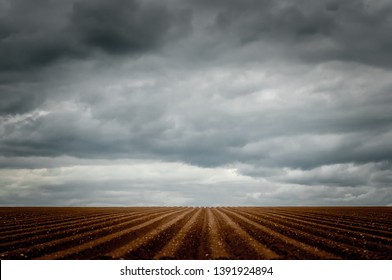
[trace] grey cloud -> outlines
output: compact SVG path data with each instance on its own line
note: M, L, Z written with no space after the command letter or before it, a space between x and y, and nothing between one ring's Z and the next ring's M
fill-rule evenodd
M353 187L315 186L317 185L309 186L288 185L278 187L267 193L259 192L247 193L245 205L266 205L289 206L348 206L361 206L365 205L370 206L388 205L392 197L390 189L388 187L377 189L366 187Z
M5 156L38 156L43 155L53 157L68 155L81 158L160 158L171 161L181 161L200 166L219 166L229 164L236 161L271 167L284 167L310 169L320 166L347 162L360 163L386 161L392 158L390 127L392 119L389 109L389 86L378 89L377 82L366 81L366 89L354 88L359 91L352 98L345 93L353 84L340 84L338 89L322 89L334 103L323 104L317 95L311 100L287 96L293 103L286 101L276 107L261 103L254 111L252 103L258 95L225 94L229 88L226 78L210 85L200 95L197 84L204 76L193 82L193 72L180 75L184 85L178 84L176 75L170 79L170 70L166 70L169 77L160 78L160 72L149 74L150 79L140 83L137 78L126 79L128 86L121 85L123 78L118 79L115 73L104 73L105 81L99 81L101 74L84 84L76 84L66 88L71 92L80 87L83 92L56 97L59 104L53 109L48 105L49 114L35 119L27 119L17 122L3 122L1 146ZM302 72L285 78L287 81L301 79ZM370 96L365 90L372 87L375 92ZM316 85L309 94L320 90ZM216 102L209 102L213 97L220 99ZM229 76L233 84L237 79ZM235 113L236 106L242 111ZM63 106L72 106L68 110ZM266 89L274 88L273 84Z
M79 157L94 157L98 154L105 153L110 157L120 152L116 145L116 140L111 140L110 137L103 137L99 124L95 121L87 118L81 119L80 117L71 113L65 114L58 113L47 117L41 117L32 120L28 119L8 125L3 126L3 136L1 148L3 155L8 156L18 155L19 156L39 156L39 155L51 157L65 155L75 155ZM97 141L93 139L101 139Z
M191 14L189 10L177 8L166 3L134 0L130 1L59 1L41 0L37 2L20 0L16 1L2 1L2 10L0 14L0 94L1 98L0 109L1 114L11 114L26 113L44 104L46 99L51 99L58 95L67 94L63 92L59 93L58 87L53 87L53 82L62 88L61 81L69 75L67 65L75 64L79 61L105 61L105 55L118 57L139 56L147 52L155 51L171 40L176 40L190 29Z
M17 113L26 113L40 105L45 101L45 94L37 94L30 92L24 92L28 89L21 89L16 92L15 88L11 88L7 86L0 86L0 90L2 90L1 96L1 100L0 109L2 115L12 114Z
M196 7L209 13L215 12L215 22L214 27L220 31L225 33L227 37L235 40L242 45L253 44L259 42L271 41L276 46L284 49L283 54L311 62L330 61L335 60L352 61L377 66L391 68L391 56L392 42L389 35L392 30L392 25L390 19L392 4L386 0L381 3L370 1L295 1L220 1L216 1L189 1ZM260 52L255 52L252 58L260 57ZM259 49L265 47L262 43Z
M1 187L2 195L0 198L0 205L46 205L87 206L92 206L97 205L101 206L110 205L123 206L132 205L134 206L175 205L208 206L231 205L237 205L245 200L244 191L250 191L254 190L255 186L247 186L243 187L236 183L228 183L224 185L214 183L207 185L200 183L178 181L169 183L160 179L146 178L143 182L136 179L122 180L111 179L107 180L91 181L87 180L69 180L65 182L60 182L56 184L43 184L32 186L24 186L24 191L20 192L16 187ZM222 198L221 193L229 191L230 195Z
M252 177L257 183L245 186L215 186L206 190L196 183L191 186L169 184L158 186L151 183L150 194L162 200L169 194L189 202L214 204L227 187L233 195L224 197L227 203L295 204L307 197L316 204L392 203L389 196L383 200L378 193L388 193L392 181L389 163L392 159L391 38L391 1L273 1L269 0L219 1L122 1L58 1L40 0L38 5L29 1L0 1L0 169L35 169L81 165L111 165L110 161L147 160L182 163L205 168L237 168L238 174ZM60 193L57 202L64 198L71 203L94 203L88 199L87 190L97 190L91 196L104 203L104 184L125 186L114 178L108 183L72 182L79 186L87 186L86 192L75 190L69 182L58 188L42 182L40 191L50 194ZM7 198L26 203L34 191L22 190ZM135 191L136 185L134 181L127 190L114 188L113 200L122 191ZM144 199L149 195L133 192L145 205L153 202ZM36 203L50 204L52 200L41 201L37 198ZM291 177L293 169L299 171L301 175ZM71 201L73 197L80 197L81 201Z
M8 6L0 17L0 24L5 30L5 35L0 42L1 59L0 66L0 71L12 71L29 70L34 67L44 65L57 59L72 53L72 50L69 45L70 41L63 29L66 22L65 18L71 2L69 1L57 1L42 0L34 3L27 1L12 1L8 2Z
M9 2L8 8L0 17L0 51L1 55L0 64L0 71L28 71L32 69L37 69L62 59L84 59L93 55L98 50L110 55L117 54L133 54L140 53L154 49L162 45L169 35L173 36L189 27L190 14L188 11L175 9L171 10L163 3L136 0L128 1L121 0L111 1L56 1L43 0L33 4L28 1L15 1Z
M328 165L309 170L292 170L285 174L275 177L277 181L281 181L283 182L311 186L315 184L319 185L345 187L349 186L352 187L361 187L370 185L380 187L385 187L381 178L387 178L391 176L390 165L388 162L378 162L380 163L354 164L344 164Z
M247 162L247 161L268 166L276 166L306 169L311 169L318 166L342 163L359 163L387 161L392 159L392 151L389 142L392 139L390 134L374 136L370 134L338 135L340 136L322 135L323 134L314 136L310 135L292 136L266 139L258 143L250 143L238 150L238 157Z
M176 19L177 15L170 12L164 3L159 2L153 3L146 1L135 1L117 0L115 1L79 1L74 4L71 19L71 27L83 43L93 48L98 48L110 54L118 54L145 51L159 46Z
M392 7L390 3L384 1L382 5L373 1L347 1L341 2L326 0L321 2L297 1L240 1L168 1L164 2L146 1L126 1L122 0L110 1L54 1L42 0L40 5L33 5L27 1L12 1L5 13L0 16L0 50L3 55L0 64L0 69L20 71L47 65L61 59L77 59L89 57L97 51L113 55L138 54L148 51L152 51L166 44L169 49L174 46L179 55L196 56L194 60L215 61L220 57L229 58L226 52L231 50L229 46L240 49L252 44L256 46L247 57L252 60L262 60L268 47L275 57L289 56L314 63L337 60L357 62L382 67L390 67L392 42L389 35L392 29L390 18ZM186 44L177 48L174 43L179 37L186 37L194 29L203 32L188 41L198 49ZM203 27L203 22L210 22L209 17L215 20ZM28 17L22 16L28 11Z
M18 206L22 205L27 206L54 206L58 205L71 206L127 206L131 205L136 206L149 206L182 205L191 200L183 195L181 192L177 191L164 190L144 188L143 190L137 189L133 184L127 183L124 187L124 182L112 181L108 182L93 183L89 182L73 182L62 184L40 186L36 188L30 188L22 193L15 191L10 191L0 197L0 204L10 206Z

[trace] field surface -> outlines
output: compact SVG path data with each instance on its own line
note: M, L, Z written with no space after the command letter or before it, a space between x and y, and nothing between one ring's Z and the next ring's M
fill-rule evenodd
M167 207L92 208L34 207L5 207L0 209L0 259L392 259L392 207L223 207L213 208Z

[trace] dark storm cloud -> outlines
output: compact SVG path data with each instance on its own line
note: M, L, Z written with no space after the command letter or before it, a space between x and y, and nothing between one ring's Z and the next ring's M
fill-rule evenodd
M47 206L59 205L68 206L111 206L115 205L120 206L158 206L173 205L216 206L223 205L216 201L223 191L227 191L228 186L233 192L233 196L226 203L226 205L236 205L241 198L243 200L242 191L238 190L238 186L229 186L216 185L213 189L209 188L205 188L201 185L194 184L179 187L174 184L166 185L161 185L157 182L140 185L134 182L109 181L94 182L76 181L61 184L40 186L38 193L36 188L30 188L21 193L13 189L8 193L0 197L0 205L13 206L17 205L32 206L38 205Z
M196 7L207 12L214 17L214 28L226 34L227 37L243 45L265 41L272 41L275 45L286 49L286 54L308 61L323 61L334 60L353 61L366 64L390 68L392 64L392 39L389 35L392 31L392 1L359 1L355 0L343 1L326 0L322 1L275 1L271 0L255 1L251 0L239 1L223 1L219 0L207 1L194 1L189 2Z
M90 47L100 49L107 53L114 54L129 53L149 50L158 46L166 36L177 15L171 13L166 6L164 2L132 1L122 0L115 1L79 1L74 4L71 19L71 28L82 43Z
M81 1L0 1L0 191L3 195L0 204L6 204L8 199L18 204L57 204L64 200L70 205L104 203L107 192L113 191L105 202L113 204L120 195L132 196L143 204L165 201L171 196L176 197L173 203L213 204L222 197L228 204L245 203L300 204L305 197L313 200L308 204L391 204L389 190L392 180L389 170L392 159L392 122L391 25L392 3L388 1L301 1L243 0L155 1L149 0ZM147 192L136 190L141 183L134 181L135 173L121 181L114 172L133 160L150 160L150 165L143 166L139 171L157 172L157 181L148 181L151 174L146 172L141 180L150 184ZM221 186L214 181L214 171L231 178ZM194 168L201 172L191 184L187 181L188 172ZM165 175L175 173L185 176L160 182ZM156 162L167 164L169 168L158 169ZM170 164L184 164L173 172ZM96 171L83 179L89 168ZM235 180L229 192L224 188ZM40 191L48 197L40 201ZM92 182L97 177L103 181Z
M260 42L269 42L277 48L282 48L284 54L311 62L335 60L351 61L383 67L391 67L392 40L390 34L392 30L391 16L392 12L392 4L388 1L315 1L273 1L269 0L257 1L250 0L242 1L167 1L163 2L134 0L96 1L60 1L40 0L38 4L20 0L16 1L3 1L3 11L0 17L0 71L26 70L47 65L61 59L78 59L91 56L97 50L111 55L127 54L135 54L155 49L181 36L187 36L191 28L191 20L194 19L193 27L197 29L201 23L209 18L213 19L203 31L204 35L199 38L201 44L210 40L209 36L214 36L220 41L206 45L214 54L216 45L236 42L243 46ZM255 48L252 58L263 54ZM219 56L224 54L215 53Z
M191 15L188 11L170 7L162 2L133 0L129 1L120 0L112 1L64 1L42 0L33 2L20 0L12 1L3 0L1 5L0 20L0 89L1 99L0 110L1 114L25 113L41 105L48 98L48 94L56 95L48 85L48 81L61 78L61 74L51 74L59 71L57 65L64 65L71 61L86 60L95 60L97 55L101 54L112 55L138 55L159 48L167 41L178 37L190 28L189 22Z
M0 16L0 25L4 35L1 39L0 44L0 51L1 55L0 72L6 71L29 70L44 65L57 59L72 53L68 36L64 30L66 23L67 12L70 7L71 1L61 1L41 0L36 2L16 0L18 1L3 1L3 10Z
M27 91L27 88L22 88L15 86L12 88L6 85L4 86L0 85L1 96L1 100L0 109L1 114L12 114L17 112L22 113L28 112L33 109L42 104L45 100L46 96L43 94L38 94L31 92ZM16 88L20 89L16 92Z
M19 1L3 1L4 10L0 16L0 68L2 72L27 70L38 68L61 59L78 59L90 56L98 50L108 54L134 54L150 50L159 47L168 36L172 36L188 27L189 13L185 11L169 10L165 3L148 1L128 0L105 1L101 0L77 1L64 1L42 0L35 2L17 0Z
M322 185L346 187L346 186L355 187L360 187L372 185L380 188L384 187L388 187L383 180L390 177L392 174L391 163L386 161L382 162L361 164L337 164L318 167L311 170L300 170L300 169L289 171L288 174L277 174L277 180L280 181L310 186L315 185ZM282 179L278 179L280 175Z
M187 88L177 85L177 73L174 80L160 77L159 72L150 75L155 78L141 86L137 85L139 78L107 78L100 83L100 77L94 78L85 85L75 84L75 88L81 87L83 93L64 97L69 101L56 105L56 109L47 108L51 113L40 115L39 111L33 114L16 117L6 117L1 127L2 135L1 148L3 156L48 156L53 157L66 155L83 158L159 158L171 161L181 161L200 166L220 166L237 161L251 163L256 165L311 169L319 166L351 162L359 164L392 160L391 131L392 118L390 110L389 86L377 87L378 79L383 81L383 75L371 82L364 89L354 88L358 91L352 98L346 94L352 85L341 84L339 89L327 90L333 103L326 104L317 96L307 100L312 91L300 98L285 96L286 86L282 94L288 101L278 106L270 107L262 102L252 110L256 95L242 96L226 96L227 79L213 83L214 88L210 88L201 95L195 82L188 80L194 75L187 72L179 76ZM210 90L220 93L220 103L211 102ZM287 81L303 79L304 71L289 77L281 77ZM368 72L359 75L359 80L368 79ZM208 73L197 78L201 80L208 79ZM137 84L134 86L122 86L123 82ZM373 94L368 96L367 89L373 89ZM239 106L243 112L233 112ZM233 76L231 86L236 82ZM318 77L308 77L312 81ZM171 89L167 93L161 89ZM314 87L313 91L322 90ZM83 90L86 85L89 91ZM70 87L71 92L77 89Z

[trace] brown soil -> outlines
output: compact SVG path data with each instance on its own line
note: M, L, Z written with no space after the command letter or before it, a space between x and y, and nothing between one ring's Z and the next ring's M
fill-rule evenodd
M229 207L207 208L179 207L140 207L118 208L96 207L2 207L0 211L0 259L392 259L392 207Z

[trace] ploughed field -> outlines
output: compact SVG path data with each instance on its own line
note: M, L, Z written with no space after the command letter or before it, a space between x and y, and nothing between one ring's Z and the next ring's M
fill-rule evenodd
M207 208L179 207L131 207L127 208L85 207L81 208L47 207L5 207L0 209L0 259L392 259L392 207L229 207Z

